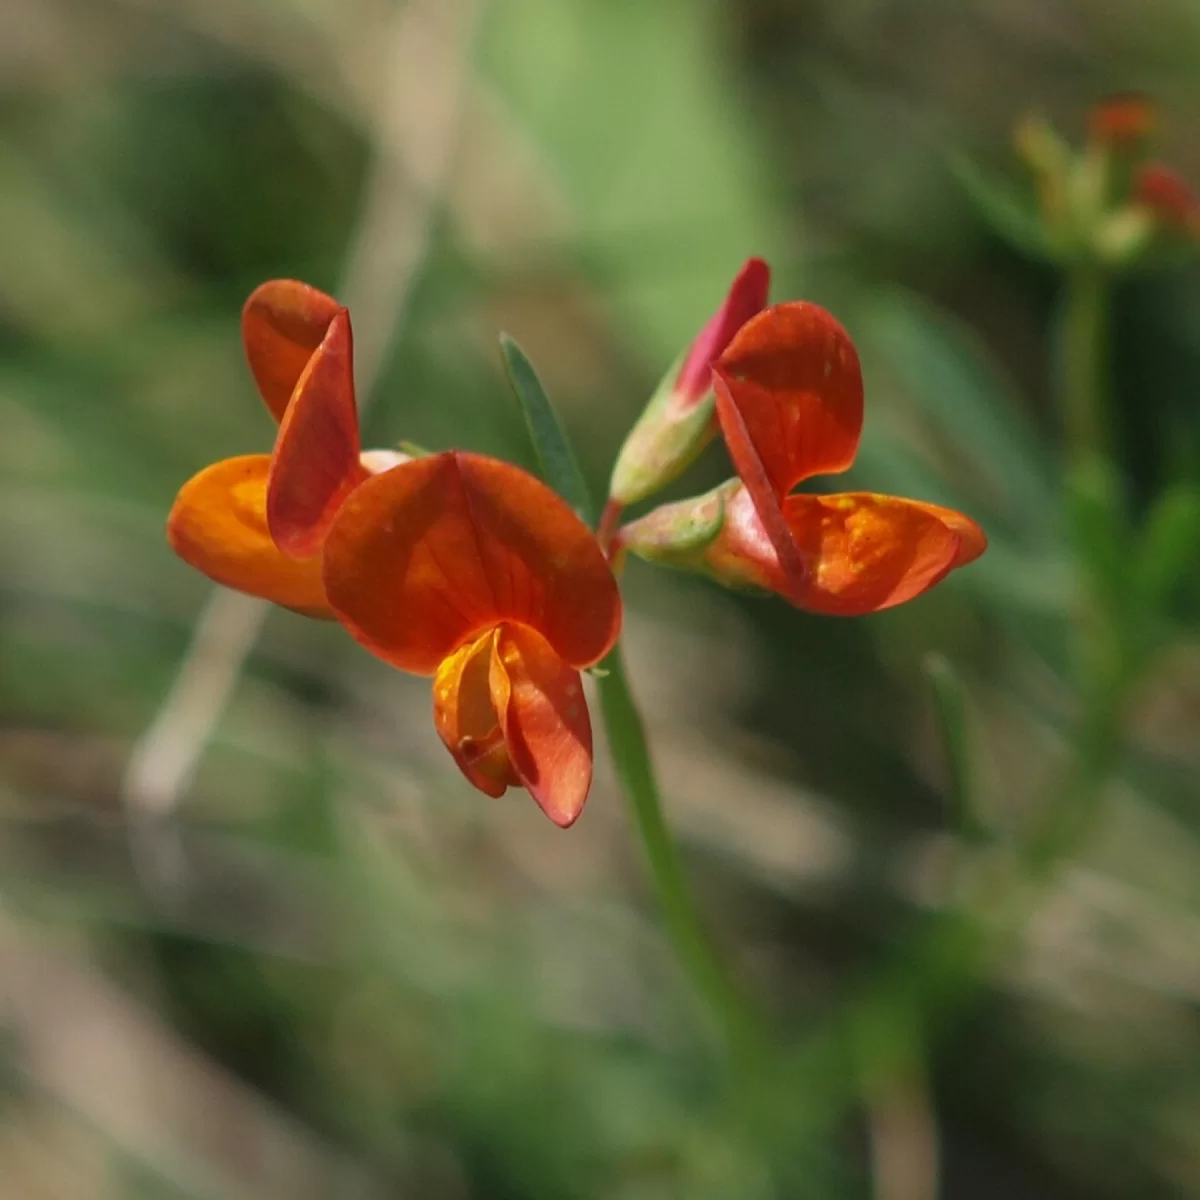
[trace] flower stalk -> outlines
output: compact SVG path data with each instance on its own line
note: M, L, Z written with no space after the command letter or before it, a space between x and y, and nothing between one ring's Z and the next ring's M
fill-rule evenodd
M720 1028L733 1066L747 1079L761 1056L762 1037L758 1018L736 983L708 934L698 911L664 813L644 723L628 681L619 642L612 644L595 673L613 762L642 846L654 888L675 953L698 993L710 1008ZM585 514L594 511L575 454L560 452L569 443L556 410L530 363L511 339L502 339L511 384L526 420L543 476L562 495L577 498L577 508ZM598 519L594 536L614 572L619 572L622 553L619 525L625 507L619 497L610 493ZM525 363L521 370L511 369L514 362Z
M1082 259L1072 265L1066 274L1061 327L1060 363L1062 416L1069 460L1076 463L1095 457L1107 459L1111 454L1112 434L1106 384L1108 329L1111 299L1111 282L1105 267L1096 262Z
M705 999L721 1027L734 1067L748 1074L762 1053L762 1032L758 1017L734 980L705 929L689 887L678 853L667 825L642 717L631 690L618 644L607 656L597 682L613 761L635 823L672 942L680 960L700 995Z

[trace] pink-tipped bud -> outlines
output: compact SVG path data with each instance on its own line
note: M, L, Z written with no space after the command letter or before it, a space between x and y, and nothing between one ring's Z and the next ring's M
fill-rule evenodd
M1137 149L1154 133L1157 114L1154 104L1145 96L1137 93L1125 93L1109 97L1094 106L1089 115L1089 131L1093 142L1122 150Z
M1134 204L1148 211L1164 232L1192 237L1200 235L1200 199L1186 180L1171 168L1159 163L1147 163L1138 170L1134 180L1132 200Z
M749 258L735 278L725 300L693 342L675 383L675 392L684 404L697 404L709 393L711 386L711 364L718 359L743 325L766 306L769 291L770 273L767 263L760 258Z
M710 370L743 325L766 306L770 279L769 266L761 259L751 258L742 266L722 304L694 340L681 363L673 365L625 441L615 465L610 486L610 499L621 508L642 500L672 481L692 462L717 433Z

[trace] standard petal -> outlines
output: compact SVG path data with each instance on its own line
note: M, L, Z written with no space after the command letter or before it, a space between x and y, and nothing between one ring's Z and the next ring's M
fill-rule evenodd
M348 313L342 310L334 316L319 347L313 352L297 382L279 428L268 479L267 500L268 527L277 545L287 554L302 559L318 552L330 522L347 496L369 474L359 460L360 444L353 375L352 337Z
M465 776L477 788L493 798L503 795L508 786L523 786L512 770L499 717L493 702L490 687L490 669L499 630L493 628L445 659L438 669L433 683L434 719L437 732Z
M747 494L742 492L729 501L725 527L706 555L706 564L716 577L734 586L751 586L775 590L805 610L831 615L861 615L898 605L931 588L951 570L977 558L987 543L976 523L958 512L915 501L864 492L824 496L801 494L789 497L782 508L793 540L805 564L807 584L791 594L772 545Z
M331 297L310 285L294 280L273 280L260 285L247 300L242 312L242 336L247 360L263 400L277 422L282 420L293 391L311 356L323 340L330 324L338 314L346 311Z
M319 558L300 560L287 557L275 546L267 527L265 510L267 474L270 460L267 455L248 455L220 461L201 471L182 487L167 519L168 542L180 557L218 583L314 616L333 616L326 601Z
M367 480L354 490L336 516L324 543L325 580L330 601L343 624L369 650L403 670L426 675L467 640L503 620L513 620L537 629L561 657L576 668L593 664L607 652L620 632L621 606L615 580L594 536L560 497L531 475L510 464L471 453L449 452L413 460Z
M758 490L767 485L778 499L786 495L797 482L816 475L841 472L851 465L858 447L863 415L863 388L858 356L847 332L827 311L809 302L789 302L768 308L745 324L713 368L718 418L736 469L759 502Z
M526 626L502 624L492 653L490 679L493 706L498 713L512 770L547 816L563 829L573 824L583 809L591 783L593 758L590 720L579 672L566 663L540 634Z

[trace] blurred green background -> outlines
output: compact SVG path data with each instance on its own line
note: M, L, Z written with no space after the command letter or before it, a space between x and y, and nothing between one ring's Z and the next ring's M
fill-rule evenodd
M1164 116L1160 152L1200 184L1200 8L1189 0L1 0L0 27L0 1190L5 1200L149 1198L603 1200L846 1198L975 1200L1200 1197L1200 576L1200 549L1162 508L1186 509L1200 486L1200 265L1137 276L1117 289L1112 318L1113 462L1067 485L1054 389L1059 275L1007 248L971 205L951 165L962 154L1021 184L1008 139L1016 118L1038 108L1078 139L1093 101L1127 87L1152 93ZM368 444L461 445L533 464L494 340L507 329L538 364L598 489L640 405L751 253L772 262L774 299L806 297L830 306L856 337L867 377L866 433L852 485L956 505L981 521L993 543L984 559L905 608L858 621L827 620L633 563L626 573L628 652L675 828L714 935L789 1046L765 1121L731 1100L712 1028L673 960L604 752L585 817L563 835L520 793L489 802L461 780L428 721L428 686L373 661L336 628L274 611L259 636L247 608L216 609L252 649L194 775L158 743L177 784L148 824L127 766L169 693L212 588L168 552L162 525L177 486L212 459L269 448L273 431L240 356L240 303L262 279L294 275L335 293L353 312ZM975 809L957 813L924 660L933 651L955 663L967 696ZM1025 837L1060 800L1082 812L1046 867L1012 882ZM729 469L716 447L672 494L716 483ZM1153 587L1165 559L1186 565Z

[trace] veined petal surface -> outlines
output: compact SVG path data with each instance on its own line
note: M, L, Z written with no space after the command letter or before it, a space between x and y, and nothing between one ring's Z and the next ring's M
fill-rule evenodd
M707 553L706 562L715 575L734 584L757 586L780 592L800 608L823 614L847 616L864 615L906 602L938 583L950 570L974 560L987 545L980 527L961 513L916 501L870 493L819 495L798 494L788 497L781 508L792 539L805 565L806 584L793 594L751 497L743 490L728 503L726 525Z
M799 482L813 476L840 472L851 466L858 447L863 417L863 386L858 356L848 333L832 315L813 303L798 301L771 306L744 324L715 366L718 417L737 471L754 493L753 479L763 477L777 498L782 498Z
M167 520L168 542L180 557L218 583L315 616L332 617L325 595L319 557L300 560L283 555L271 538L266 519L266 484L270 460L268 455L248 455L223 460L203 469L181 488Z
M512 770L547 816L560 827L567 828L580 816L590 788L593 766L592 736L589 715L579 672L566 663L540 634L530 627L506 623L499 628L491 659L491 694L500 720Z
M324 543L325 582L330 601L343 625L369 650L403 670L426 675L469 639L505 620L537 629L559 656L578 669L600 660L616 640L621 622L620 596L610 568L591 531L559 496L519 467L480 455L454 451L413 460L368 480L355 489L336 516Z
M282 420L293 391L311 356L323 340L330 324L338 314L346 310L331 297L310 285L294 280L269 280L256 288L244 305L242 316L242 335L247 360L265 404L277 422Z
M354 385L352 337L348 312L341 310L334 316L320 345L314 350L297 382L279 428L268 478L267 514L270 531L279 548L293 557L304 558L318 552L332 519L350 492L368 475L360 460L360 441Z

